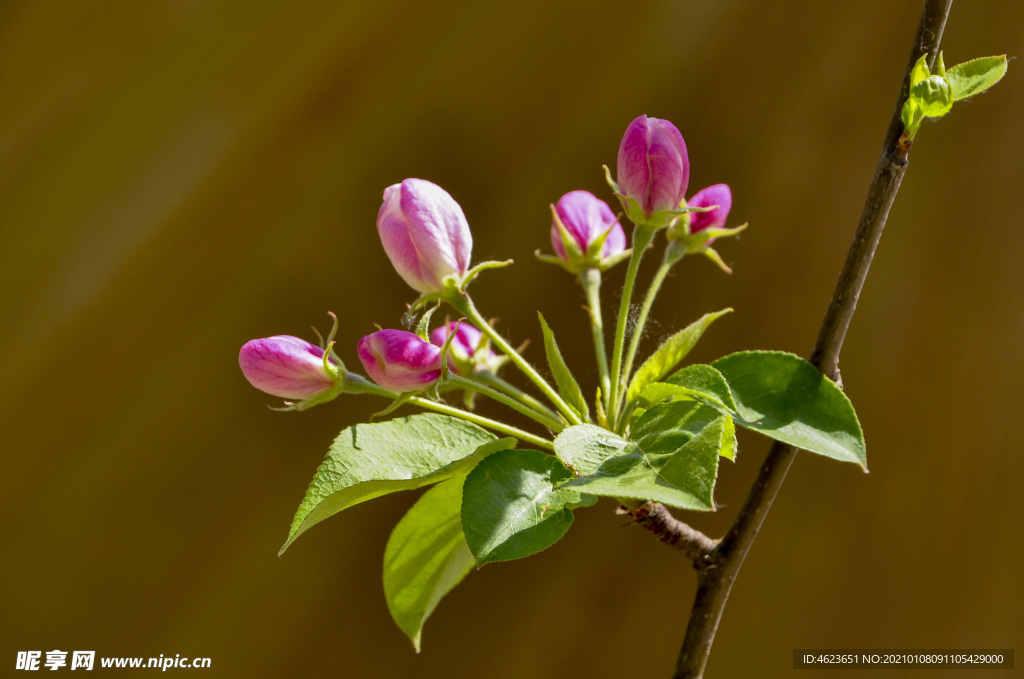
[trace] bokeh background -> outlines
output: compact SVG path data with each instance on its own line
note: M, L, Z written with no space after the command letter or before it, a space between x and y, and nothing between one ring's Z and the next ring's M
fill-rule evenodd
M751 223L743 237L719 248L736 273L727 277L703 259L686 260L666 285L646 347L705 312L732 305L737 311L710 330L692 358L703 361L749 347L809 352L855 226L905 66L920 7L917 0L840 2L464 2L6 1L0 4L0 411L3 463L0 484L0 666L12 670L17 650L96 650L99 656L207 656L212 677L660 677L671 673L696 584L687 560L616 516L611 500L583 512L563 541L537 557L475 571L440 606L427 625L419 657L389 619L379 581L387 532L416 498L409 492L362 504L322 524L277 559L292 514L334 434L384 405L348 397L302 414L270 412L276 400L251 389L236 367L237 348L249 338L328 327L327 310L339 313L341 358L355 364L354 343L377 323L393 327L414 295L392 271L375 235L374 221L383 188L412 175L438 182L462 204L474 231L476 260L514 258L515 267L486 275L473 289L481 308L538 361L537 309L543 310L586 385L596 384L580 291L567 275L532 258L548 246L549 202L578 187L611 199L602 175L629 120L642 113L674 120L689 144L693 190L724 180L735 190L732 223ZM1024 321L1024 131L1024 88L1015 62L1003 84L922 129L843 353L843 378L866 431L871 472L809 455L799 457L733 591L708 668L710 677L789 676L795 647L1024 647L1024 449L1021 439ZM943 40L947 65L986 54L1024 54L1024 5L1017 0L956 2ZM685 517L713 536L724 532L769 446L761 437L741 436L738 464L722 463L716 514ZM623 266L605 279L609 315L625 270Z

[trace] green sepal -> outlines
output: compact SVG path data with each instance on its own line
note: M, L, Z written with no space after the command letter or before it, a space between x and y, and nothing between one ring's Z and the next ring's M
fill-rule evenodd
M420 392L402 392L387 407L380 411L371 414L368 419L369 422L382 418L390 414L406 403Z
M557 256L553 255L543 254L540 250L536 250L534 254L537 259L545 263L557 265L569 273L574 275L578 273L571 265L569 262Z
M415 334L428 343L430 342L429 334L430 322L432 316L440 306L440 302L438 299L438 303L433 307L424 312L417 324Z
M484 271L494 269L504 268L513 264L512 259L501 261L486 261L476 265L469 270L463 278L458 287L460 292L464 292L468 287L470 283Z

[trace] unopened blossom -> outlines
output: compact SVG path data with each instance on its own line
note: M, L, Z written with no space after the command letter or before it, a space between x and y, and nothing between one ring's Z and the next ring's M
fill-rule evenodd
M463 375L470 375L477 370L486 370L494 367L498 357L494 351L489 348L482 348L483 334L474 326L465 322L450 322L435 329L430 336L431 344L442 348L451 333L455 333L449 345L449 365L453 372Z
M650 222L655 213L679 209L683 201L689 178L689 165L686 147L682 136L678 129L669 121L642 115L632 121L626 131L620 144L617 163L617 183L622 196L635 202L641 214L635 214L630 210L630 219Z
M440 348L424 340L415 334L404 330L384 329L363 337L357 344L357 354L367 373L378 385L395 392L407 392L423 390L435 382L441 375L442 357Z
M691 234L707 229L720 229L725 228L725 224L732 205L732 196L730 187L726 184L717 184L698 191L686 204L690 207L706 208L713 206L718 206L706 212L694 212L689 214Z
M626 246L625 232L608 204L587 191L577 190L564 194L555 206L555 214L557 221L553 218L551 230L552 247L559 258L568 263L573 263L565 248L561 230L558 225L559 220L579 248L585 259L594 259L588 263L596 265L623 252ZM607 232L607 236L599 252L594 253L593 258L587 257L588 252L597 239Z
M335 386L335 378L325 370L323 349L294 336L282 335L248 341L239 351L239 365L246 379L256 388L272 395L290 399L307 399ZM335 365L334 359L328 359L331 365Z
M444 189L428 181L417 179L408 179L385 189L383 203L377 216L377 228L383 246L396 271L414 290L426 294L444 290L444 278L451 276L460 279L464 277L469 267L472 249L472 238L467 221L460 206Z

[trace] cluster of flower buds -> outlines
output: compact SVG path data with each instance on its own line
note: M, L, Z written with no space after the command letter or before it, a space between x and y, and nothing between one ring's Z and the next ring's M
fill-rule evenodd
M466 281L472 252L472 237L462 209L448 193L433 183L419 179L407 179L387 188L377 219L378 232L385 251L399 275L414 289L426 295L441 293L449 285L461 286ZM377 384L393 392L404 393L426 390L440 378L443 367L442 349L449 333L457 326L458 330L448 344L452 370L460 374L497 370L504 360L487 347L479 330L468 324L451 323L434 331L431 342L412 332L394 329L383 329L363 337L357 344L357 354L367 374ZM345 369L335 357L326 357L322 349L296 337L281 336L250 341L240 350L239 361L243 373L253 386L267 393L289 399L302 399L304 403L336 395L345 390Z
M742 230L723 228L732 204L730 188L723 184L710 186L685 201L690 171L685 141L677 128L669 121L642 115L629 124L618 149L617 182L608 180L632 222L653 229L667 228L669 240L681 243L687 252L715 253L708 247L715 239ZM472 236L461 206L443 189L427 180L410 178L385 189L376 225L384 250L398 274L421 295L421 302L462 292L478 271L501 263L484 263L471 270ZM496 354L478 328L464 322L446 324L434 330L428 341L426 328L419 333L384 328L359 340L356 353L370 378L384 389L400 393L423 391L439 380L447 363L455 375L495 374L507 357ZM260 390L288 399L302 399L300 406L332 398L348 389L347 371L332 353L295 337L277 336L248 342L240 351L239 362L245 377ZM552 207L551 241L555 255L538 255L578 275L592 269L603 271L632 255L621 223L608 204L585 190L567 192Z

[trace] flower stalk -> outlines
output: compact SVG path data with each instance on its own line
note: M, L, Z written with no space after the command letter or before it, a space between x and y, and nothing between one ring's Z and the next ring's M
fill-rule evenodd
M611 382L604 334L604 330L600 296L602 278L600 270L593 268L588 268L580 273L579 280L585 292L591 323L591 328L598 370L604 409L606 412L609 406L610 386Z
M445 299L458 311L464 315L482 331L491 341L498 350L510 358L517 367L551 402L570 424L582 424L581 420L547 381L492 327L477 309L469 295L464 292L446 295Z

